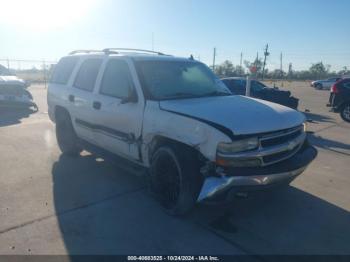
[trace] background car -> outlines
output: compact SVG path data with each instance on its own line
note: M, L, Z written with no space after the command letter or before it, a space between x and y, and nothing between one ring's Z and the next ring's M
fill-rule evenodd
M278 89L277 87L273 88L269 87L262 83L256 80L251 80L251 95L252 97L261 99L277 103L294 109L298 109L299 99L291 96L291 92ZM228 78L221 79L234 95L246 95L246 79L243 77L232 77Z
M342 79L341 77L334 77L336 78L331 78L324 80L318 80L311 82L311 86L316 88L317 89L330 89L332 86L334 84L338 81Z
M37 106L33 101L33 97L30 92L26 89L29 85L24 81L14 76L0 76L0 106L3 107L28 108L33 107L36 112L38 110Z
M350 122L350 78L346 78L339 81L332 86L331 91L329 102L328 106L332 107L333 112L339 112L343 120Z

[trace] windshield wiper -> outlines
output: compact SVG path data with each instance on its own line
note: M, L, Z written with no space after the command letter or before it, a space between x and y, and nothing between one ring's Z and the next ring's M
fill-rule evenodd
M199 94L194 94L190 93L182 92L175 93L168 96L164 96L163 99L173 99L190 98L198 98L202 97L219 96L228 96L233 94L231 93L226 92L222 91L219 91L217 90L215 91L201 95Z
M231 93L227 93L229 92L215 90L215 91L202 95L203 97L212 96L229 96L233 94Z
M185 98L190 98L197 97L199 96L191 93L179 92L177 93L176 93L166 96L163 97L163 99L170 99Z

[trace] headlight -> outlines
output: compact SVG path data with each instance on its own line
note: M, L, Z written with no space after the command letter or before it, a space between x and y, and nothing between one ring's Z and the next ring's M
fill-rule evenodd
M303 130L306 134L307 130L307 122L304 122L303 125Z
M229 143L223 143L223 142L218 144L217 150L219 153L228 154L246 151L252 150L258 148L259 144L258 138L257 137L254 137L250 138L236 141Z

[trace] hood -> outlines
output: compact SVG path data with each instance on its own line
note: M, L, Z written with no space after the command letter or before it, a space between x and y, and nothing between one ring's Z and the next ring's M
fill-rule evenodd
M16 76L0 76L0 85L3 84L17 84L24 85L26 84L24 80L21 79Z
M229 129L236 135L244 135L262 133L276 131L291 128L300 125L305 121L305 117L302 113L281 105L266 101L243 96L220 96L213 97L189 99L173 100L160 101L160 107L161 109L181 114L201 120L214 123Z

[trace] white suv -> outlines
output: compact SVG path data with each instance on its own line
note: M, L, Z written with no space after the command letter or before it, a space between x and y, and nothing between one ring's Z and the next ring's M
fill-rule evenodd
M77 155L83 149L107 156L111 156L119 162L127 163L131 167L147 171L152 191L167 212L174 215L182 214L190 210L195 203L203 200L222 201L237 194L276 185L287 184L304 171L310 162L316 157L317 151L306 142L304 115L292 109L274 103L242 96L234 96L206 65L192 59L180 58L144 50L106 49L102 51L85 50L75 51L60 60L55 69L49 85L48 94L49 116L56 124L56 133L59 146L63 153Z

